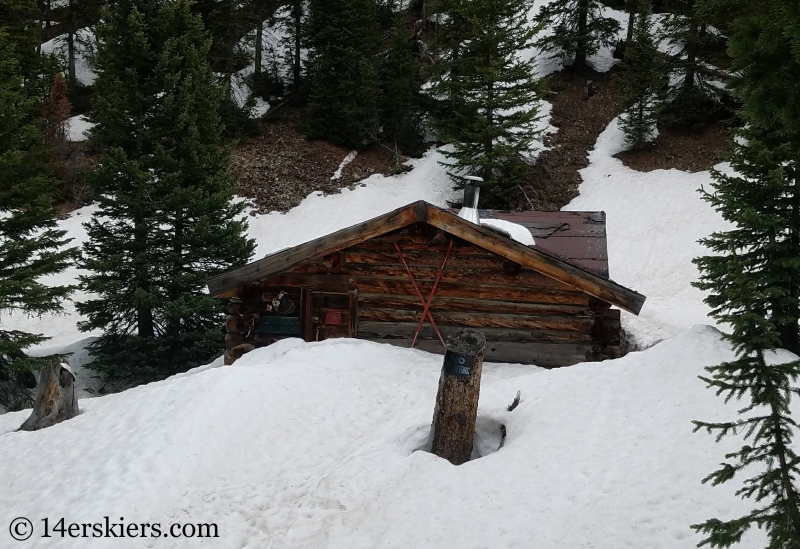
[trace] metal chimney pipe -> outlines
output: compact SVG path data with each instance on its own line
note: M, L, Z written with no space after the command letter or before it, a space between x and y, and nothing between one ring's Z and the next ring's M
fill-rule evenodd
M464 176L464 195L461 209L458 214L458 216L477 225L480 225L480 218L478 208L480 189L479 183L483 182L482 177L472 176Z

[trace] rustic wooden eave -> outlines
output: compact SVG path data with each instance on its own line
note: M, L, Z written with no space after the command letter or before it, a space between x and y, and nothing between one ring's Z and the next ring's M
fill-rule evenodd
M257 261L208 280L210 295L219 297L229 293L240 286L284 271L305 260L332 253L418 222L425 222L446 232L595 297L638 315L646 299L643 295L558 258L504 237L483 227L468 222L449 212L423 201L419 201L383 215L292 248L277 252Z

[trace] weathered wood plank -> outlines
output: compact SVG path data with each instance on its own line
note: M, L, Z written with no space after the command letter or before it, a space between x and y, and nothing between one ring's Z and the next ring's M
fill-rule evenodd
M469 285L478 283L485 284L494 284L506 286L515 286L525 289L541 288L574 291L572 287L562 283L529 269L522 270L517 275L507 275L502 271L502 266L492 269L451 266L449 261L441 275L441 282L463 283ZM369 276L404 279L408 277L407 270L401 265L363 265L354 267L352 274L360 276ZM443 259L439 258L440 264L436 267L420 267L409 260L409 267L417 281L432 281L436 279Z
M632 290L607 280L593 273L575 267L553 256L548 255L536 249L504 238L480 226L465 222L456 216L429 204L425 221L449 233L469 241L492 252L530 268L600 299L611 302L635 314L640 312L646 297Z
M570 315L587 316L595 312L591 307L579 305L528 303L522 303L499 300L447 297L439 296L438 290L430 307L434 311L457 311L475 313L520 314L538 316L566 316ZM401 309L422 310L422 305L416 296L374 294L361 293L359 297L359 306L365 308L394 308Z
M365 264L366 265L387 265L391 266L401 264L397 253L395 249L374 250L376 251L349 248L345 253L345 261L348 266ZM448 267L491 268L501 269L505 259L495 254L490 254L485 251L481 254L462 255L459 251L454 250L448 260ZM440 267L446 251L445 246L440 251L414 251L406 250L404 245L400 247L410 267Z
M517 286L506 286L441 282L437 288L436 297L456 297L480 299L503 300L514 302L537 303L557 303L584 306L589 306L590 295L579 291L570 291L539 289L528 289ZM352 287L358 289L360 293L372 293L414 296L415 292L413 286L410 281L393 278L382 278L354 275L350 281ZM422 283L421 287L423 294L427 296L430 284Z
M388 214L377 217L349 228L338 231L327 236L295 247L289 250L273 254L236 270L225 273L208 281L208 287L211 295L215 296L229 291L244 283L252 282L287 269L305 259L331 253L422 220L418 216L424 215L425 207L424 203L416 203L396 210Z
M312 287L314 292L338 292L345 293L349 291L349 276L346 274L302 274L286 273L268 277L264 280L264 284L277 287Z
M594 315L581 317L537 317L509 314L484 314L476 315L470 312L437 311L434 315L437 324L467 327L499 327L538 330L556 330L589 333L595 321ZM386 322L419 322L422 316L421 311L417 311L390 309L367 309L361 308L358 313L359 319L363 321Z
M487 344L485 350L485 361L528 364L549 368L568 366L587 361L587 355L592 353L592 344L568 343L563 344L551 343L514 343L494 342L487 339ZM429 352L440 354L445 352L439 340L417 340L416 348ZM410 347L411 339L358 338L381 343L389 344L401 347Z
M592 339L588 333L553 330L524 330L509 328L499 328L482 327L478 328L492 341L501 342L533 343L537 342L558 343L577 343L592 344ZM382 322L359 321L357 334L358 338L382 339L412 339L417 327L417 322L398 322L394 323ZM418 340L438 340L435 330L426 322L420 330ZM438 325L442 335L446 337L461 328L457 326Z
M434 241L422 243L411 240L405 237L402 232L396 235L386 235L367 241L359 243L351 247L347 248L347 252L383 252L394 249L394 243L400 245L404 253L409 252L427 252L438 251L445 252L452 237L448 235L440 239ZM486 255L488 252L484 249L459 239L454 240L454 252L460 255Z

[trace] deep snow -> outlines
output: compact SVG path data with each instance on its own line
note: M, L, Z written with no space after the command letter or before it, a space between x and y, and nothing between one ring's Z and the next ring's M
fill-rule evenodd
M672 337L693 324L714 323L707 316L711 309L702 302L706 294L690 285L700 276L691 259L710 253L697 242L715 231L726 230L730 227L713 208L701 198L700 189L710 190L713 181L709 172L689 173L676 170L657 170L645 173L630 169L612 156L624 150L624 135L615 119L599 137L594 149L589 154L590 165L580 172L583 181L579 188L580 195L563 209L575 211L606 211L607 217L609 267L611 278L647 296L647 300L639 316L622 312L622 325L637 347L644 348L662 339Z
M173 539L70 540L31 538L25 547L76 547L355 548L380 547L602 549L694 547L699 539L687 526L713 516L724 518L748 509L732 495L736 485L712 488L699 482L737 442L714 443L712 436L692 433L691 419L724 419L734 414L735 403L726 407L697 377L703 367L732 356L716 329L699 325L666 342L618 360L547 371L526 366L486 365L478 415L488 431L504 423L508 436L501 450L458 467L423 451L432 413L442 359L419 351L344 339L308 344L293 339L252 352L231 367L208 367L118 394L83 401L81 416L37 433L12 432L26 417L25 411L0 417L0 519L27 516L41 529L40 519L99 522L107 515L130 522L217 523L221 537L213 543ZM523 400L512 413L505 410L519 389ZM13 547L7 529L1 528L0 546ZM754 547L754 535L742 547Z

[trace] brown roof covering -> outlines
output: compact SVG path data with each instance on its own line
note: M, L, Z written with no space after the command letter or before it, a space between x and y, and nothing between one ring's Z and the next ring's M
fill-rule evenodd
M609 279L609 275L606 232L606 219L605 212L545 212L535 211L513 212L497 210L480 210L481 217L487 219L494 218L522 225L529 229L539 249L561 258L572 264Z

